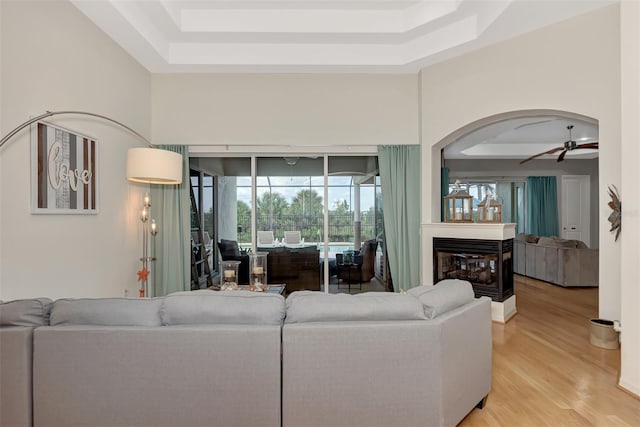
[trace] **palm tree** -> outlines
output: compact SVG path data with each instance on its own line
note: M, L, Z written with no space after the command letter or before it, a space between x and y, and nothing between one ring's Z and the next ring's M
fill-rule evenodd
M289 213L292 218L291 223L286 226L293 230L300 230L303 237L307 240L317 239L317 233L321 230L323 222L323 208L322 197L314 190L300 190L293 199L289 208Z
M256 208L257 212L258 229L273 230L274 218L278 221L287 211L289 207L288 203L284 197L284 196L279 193L264 193L256 199Z
M304 215L308 216L323 215L323 208L322 197L314 190L308 190L300 190L293 199L288 211L293 215Z

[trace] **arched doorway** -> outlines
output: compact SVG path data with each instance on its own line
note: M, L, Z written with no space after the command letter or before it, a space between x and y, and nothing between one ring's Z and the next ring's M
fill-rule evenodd
M563 236L563 221L567 221L568 213L579 211L571 205L581 197L571 198L570 187L562 184L571 177L585 177L590 201L586 204L588 223L585 235L587 245L592 248L599 248L599 230L598 157L597 150L587 150L576 158L573 154L583 150L568 153L563 162L556 162L557 156L543 156L525 164L520 164L521 160L540 152L546 152L549 148L561 146L568 139L579 141L598 141L598 119L566 111L537 109L512 111L479 119L452 132L432 147L432 160L438 159L441 166L448 166L451 183L457 178L476 187L520 182L524 183L528 176L556 176L558 187L558 209L561 222L558 235ZM433 199L440 198L448 189L439 182L442 193L434 191ZM570 138L565 129L570 125L580 130ZM597 285L598 273L596 269L594 278L583 286ZM433 181L441 179L437 171L432 170ZM433 212L434 223L439 216L439 212ZM507 216L506 222L517 222ZM440 209L434 203L433 210Z

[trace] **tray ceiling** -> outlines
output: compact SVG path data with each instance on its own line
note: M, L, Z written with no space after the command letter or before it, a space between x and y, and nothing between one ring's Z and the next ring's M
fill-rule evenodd
M511 0L448 0L428 1L406 0L296 0L292 1L256 0L71 0L74 5L149 70L157 73L190 72L318 72L415 73L425 66L589 11L614 2L610 0L555 0L551 1Z

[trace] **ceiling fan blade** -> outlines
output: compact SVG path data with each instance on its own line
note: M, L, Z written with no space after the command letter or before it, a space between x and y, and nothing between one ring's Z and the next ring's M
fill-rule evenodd
M598 149L599 147L599 146L598 142L593 142L591 143L586 143L578 145L573 149L577 149L580 148L585 149Z
M520 164L522 164L528 161L544 155L551 154L553 154L559 151L564 150L564 147L559 147L540 153L532 156L524 160L520 161Z
M557 160L557 162L560 162L564 160L566 154L569 150L568 149L564 149L560 154Z

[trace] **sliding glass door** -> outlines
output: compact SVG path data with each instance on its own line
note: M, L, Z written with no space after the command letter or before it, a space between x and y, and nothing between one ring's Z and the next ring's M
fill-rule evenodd
M384 273L383 251L384 241L380 184L376 156L328 156L298 157L252 156L252 157L191 158L192 168L210 176L210 192L214 194L211 219L215 211L215 223L210 226L213 242L229 241L236 242L241 251L267 251L288 249L301 250L316 250L318 254L317 277L320 289L332 292L349 292L352 286L342 286L346 281L357 283L379 280ZM359 254L365 245L370 249L367 253L366 274L343 278L338 273L338 261L344 253ZM222 255L216 246L214 255L218 261ZM383 283L375 290L384 290ZM205 183L197 181L198 186Z
M257 174L256 183L256 231L269 231L273 233L274 243L300 244L306 242L316 245L321 242L324 226L323 216L324 204L324 183L323 158L304 158L258 157L256 161ZM294 236L294 240L285 241L285 232L289 236ZM261 242L257 240L258 247Z

